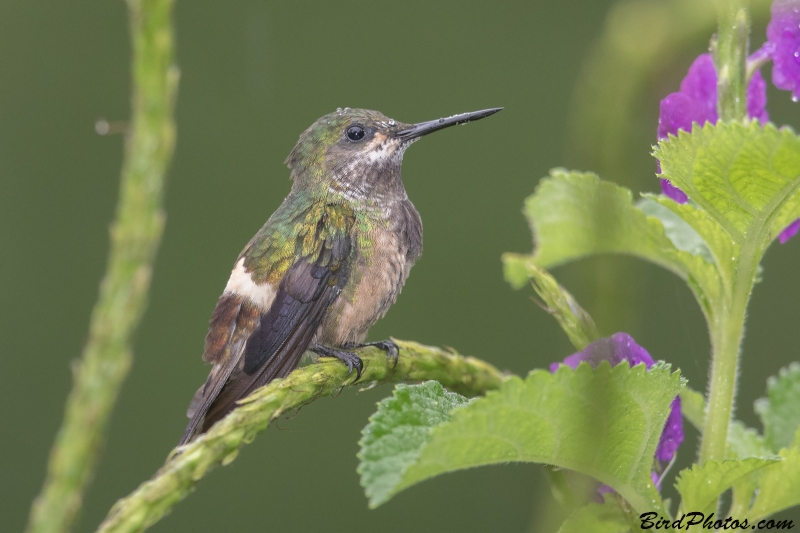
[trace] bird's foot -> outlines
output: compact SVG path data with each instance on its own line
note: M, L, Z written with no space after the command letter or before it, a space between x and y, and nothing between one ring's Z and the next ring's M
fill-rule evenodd
M396 367L398 361L399 351L398 345L393 340L384 340L359 344L355 347L362 347L373 346L385 351L388 359L393 363L392 368Z
M355 382L360 378L363 368L363 362L359 356L352 352L337 349L317 344L312 347L311 350L319 355L336 358L348 366L348 375L350 375L355 367L357 375Z

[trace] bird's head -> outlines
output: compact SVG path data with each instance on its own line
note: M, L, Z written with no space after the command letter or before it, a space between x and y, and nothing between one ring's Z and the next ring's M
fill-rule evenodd
M321 190L327 193L339 194L352 200L379 200L400 197L405 198L400 172L403 155L408 146L426 134L454 125L480 119L495 113L503 108L495 108L467 113L416 124L401 123L376 111L345 108L322 117L301 134L300 139L286 160L286 164L291 169L295 187Z

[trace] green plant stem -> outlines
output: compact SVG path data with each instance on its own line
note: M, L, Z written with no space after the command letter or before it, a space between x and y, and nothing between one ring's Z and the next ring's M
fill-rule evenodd
M132 76L132 123L126 142L116 219L110 230L111 241L107 270L91 317L88 337L81 360L73 366L74 385L67 401L64 418L51 452L44 488L32 506L27 532L32 533L62 533L71 529L81 505L84 492L94 470L107 421L131 362L131 336L138 324L146 306L153 262L162 235L165 217L162 211L163 181L173 151L175 135L173 112L179 73L173 64L172 0L128 0L133 53Z
M172 453L163 467L148 481L139 486L134 492L116 503L97 531L104 533L139 532L156 523L178 502L184 498L193 490L196 483L213 467L219 464L225 465L234 460L241 446L252 441L271 421L320 397L336 393L347 385L354 385L354 375L348 376L346 367L336 360L326 359L322 362L297 369L285 378L276 380L263 387L241 402L237 408L197 439ZM383 351L373 347L357 350L365 365L361 378L355 385L366 386L389 382L437 380L448 388L468 396L475 396L499 387L506 377L491 365L480 360L412 342L395 341L401 349L396 366L391 362Z
M744 120L746 116L747 93L746 78L746 65L750 24L747 8L748 0L716 0L718 16L718 32L716 40L712 45L718 78L717 83L718 96L717 107L720 120L727 121Z
M712 343L713 353L707 407L698 462L702 465L709 460L725 460L728 431L732 416L735 397L740 349L744 332L744 325L747 305L753 288L758 261L761 255L752 241L748 241L742 248L737 264L737 275L734 283L733 294L727 308L719 309L715 314L720 317L712 334Z
M711 326L712 347L713 351L707 408L699 457L700 465L709 460L724 460L727 436L734 405L740 348L744 331L744 324L747 304L753 287L757 266L763 250L759 250L757 244L761 235L761 227L750 229L741 244L740 256L736 260L736 276L728 297L715 311L715 323ZM747 0L716 0L719 24L718 35L712 45L718 78L718 113L721 121L743 121L746 117L746 61L750 25L747 9Z

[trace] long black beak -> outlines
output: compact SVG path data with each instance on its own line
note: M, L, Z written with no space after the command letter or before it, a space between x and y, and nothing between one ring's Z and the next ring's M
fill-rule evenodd
M396 137L405 140L411 140L448 127L481 119L496 113L504 108L500 107L459 114L444 118L415 124L408 128L399 131L395 133Z

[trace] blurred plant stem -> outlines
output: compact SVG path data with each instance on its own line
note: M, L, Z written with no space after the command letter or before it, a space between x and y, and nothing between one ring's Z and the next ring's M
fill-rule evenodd
M712 47L717 73L717 105L719 118L724 121L743 120L746 116L747 109L746 86L746 62L748 54L748 45L750 30L750 21L747 9L748 0L716 0L718 16L718 30L717 37L712 42Z
M196 483L213 467L220 464L226 465L235 459L241 446L250 442L273 421L288 411L299 408L320 397L337 393L346 385L357 385L369 387L386 382L437 380L447 388L468 396L476 396L499 387L506 377L493 366L480 360L412 342L395 341L401 350L396 366L381 349L370 347L358 350L365 366L360 380L353 384L354 375L348 375L346 366L335 360L329 360L297 369L284 379L278 379L263 387L241 402L235 410L194 441L174 451L153 478L139 486L133 493L117 502L99 528L98 533L139 532L155 524L177 503L191 493Z
M710 460L722 461L725 457L727 438L734 405L738 366L747 306L756 279L758 264L764 252L763 246L766 221L762 221L746 233L736 263L736 276L730 290L731 300L725 302L715 314L719 317L711 327L713 354L708 389L707 412L702 433L699 460L701 465ZM713 46L715 63L718 74L718 110L721 121L744 121L746 116L747 88L745 82L746 63L750 24L746 0L717 0L719 27L717 38Z
M153 262L162 236L165 219L162 207L164 177L173 153L175 138L173 113L179 74L173 62L172 0L128 0L133 55L132 68L132 126L127 135L116 218L110 230L111 243L106 274L100 285L100 293L91 316L88 338L81 359L73 365L74 385L66 404L65 415L51 452L44 487L33 505L27 530L31 533L59 533L69 531L75 522L85 490L96 464L108 419L132 361L131 336L138 325L146 307Z

